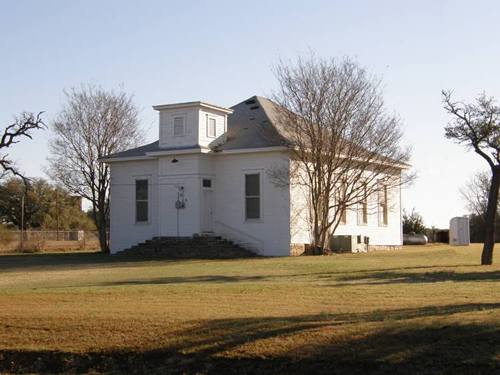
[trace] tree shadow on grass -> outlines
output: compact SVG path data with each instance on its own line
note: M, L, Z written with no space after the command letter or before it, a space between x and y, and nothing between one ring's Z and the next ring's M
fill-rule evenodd
M144 351L122 350L80 353L37 351L0 350L0 372L26 372L73 373L78 372L110 373L259 374L300 374L307 373L330 374L415 374L492 374L500 370L499 355L500 330L497 325L479 324L465 324L443 325L433 320L429 324L410 322L405 325L384 325L361 336L340 339L334 337L336 328L343 324L380 322L388 318L400 320L422 317L433 317L473 311L500 309L500 303L494 304L468 304L381 311L353 314L308 315L304 316L221 319L195 322L189 329L180 329L175 334L177 340L169 346ZM269 354L252 352L255 347L270 349Z
M146 256L138 254L116 255L110 255L99 252L94 252L82 251L80 252L44 253L24 254L4 254L0 255L0 271L31 269L53 269L78 267L79 268L108 267L132 266L135 264L148 263L150 264L172 262L179 263L197 261L203 262L210 261L227 262L243 260L247 259L252 261L269 260L269 257L217 258L171 258L160 255ZM372 269L368 268L339 270L332 269L332 271L317 273L307 273L288 276L319 276L328 277L332 275L344 274L346 273L353 274L371 272L382 272L412 270L439 268L476 267L478 265L467 263L460 263L458 264L426 265L403 267L382 268ZM330 260L329 256L316 259ZM364 263L362 267L368 267Z
M144 264L167 263L179 263L191 261L196 261L205 262L210 259L200 259L201 258L186 259L173 259L160 256L154 257L148 257L137 255L122 255L118 256L105 254L98 252L75 252L71 253L49 253L27 254L5 255L0 255L0 271L7 271L11 270L16 271L27 269L55 269L76 267L81 268L112 267L131 266ZM238 258L231 259L212 259L209 260L223 261L231 261ZM258 258L243 258L253 260Z
M335 280L336 282L333 286L370 285L402 284L417 283L429 283L444 282L448 281L457 282L500 281L500 269L499 271L481 272L460 272L446 271L424 272L365 272L364 274L354 275L351 274L339 277Z
M498 278L500 271L496 272L484 273L480 272L474 273L455 273L451 271L427 272L423 273L401 272L403 270L414 270L438 268L441 269L445 268L464 267L463 265L458 266L440 266L418 267L388 268L389 269L368 271L364 270L356 270L352 271L348 270L327 272L259 275L226 275L220 274L188 276L179 276L124 280L106 282L102 282L84 286L89 287L97 286L101 287L114 286L141 285L159 285L178 284L201 283L217 283L221 284L228 283L251 282L274 281L281 279L287 279L304 282L303 278L307 278L311 282L317 281L324 282L325 280L333 282L332 286L373 285L394 283L425 282L433 282L453 280L456 281L469 281L494 280Z
M178 284L201 283L218 283L222 284L226 283L245 282L255 282L269 280L272 277L255 275L256 276L238 276L216 275L200 275L198 276L183 276L163 277L146 279L130 280L106 282L99 283L90 285L86 285L86 287L91 286L116 286L139 285L157 285Z

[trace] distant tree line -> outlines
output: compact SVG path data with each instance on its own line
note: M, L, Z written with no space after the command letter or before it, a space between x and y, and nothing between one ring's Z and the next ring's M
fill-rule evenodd
M2 224L13 229L21 229L24 221L24 229L49 230L95 230L95 225L89 216L81 210L81 198L70 194L65 189L51 185L47 180L40 178L26 178L11 177L0 182L0 219ZM24 205L24 216L22 211Z

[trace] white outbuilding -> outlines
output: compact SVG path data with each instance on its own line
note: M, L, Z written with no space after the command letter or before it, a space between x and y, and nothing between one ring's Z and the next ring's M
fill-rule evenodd
M450 220L449 237L449 241L450 245L464 246L468 246L470 243L470 236L469 217L455 217Z

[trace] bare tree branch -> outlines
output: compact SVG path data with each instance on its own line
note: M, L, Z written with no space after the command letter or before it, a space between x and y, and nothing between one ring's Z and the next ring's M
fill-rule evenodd
M442 90L444 110L452 116L449 123L445 128L445 136L473 150L487 162L491 171L491 175L488 179L489 185L485 216L485 240L481 260L481 264L492 264L493 252L495 241L495 225L500 185L500 108L492 97L488 97L483 93L476 99L475 103L469 104L452 101L451 92ZM465 196L468 200L473 198L470 196Z
M100 163L99 159L110 154L130 148L135 147L143 141L143 132L139 129L138 111L130 96L123 92L107 91L101 88L88 85L65 92L67 102L52 125L54 136L50 144L51 155L49 159L50 166L49 175L72 193L80 195L91 202L94 220L99 232L101 251L109 252L109 242L106 234L109 221L109 189L110 177L109 168L105 163Z
M5 128L0 138L0 179L10 174L22 178L25 183L27 182L27 178L23 176L15 164L4 151L14 145L20 142L24 138L32 139L33 130L44 129L45 125L41 117L44 112L40 112L36 115L30 112L23 112L20 116L16 118L14 122Z
M324 248L330 234L335 232L346 210L352 210L361 205L366 208L374 201L370 197L389 190L408 182L413 176L401 174L401 169L406 168L410 157L410 150L401 148L402 136L399 118L386 112L378 81L372 78L354 61L347 59L341 61L317 59L312 55L309 59L299 58L295 64L280 63L275 70L281 89L273 98L279 105L280 135L290 151L293 160L289 178L292 184L302 186L307 193L307 199L310 203L312 242L315 247ZM374 208L379 209L376 202Z

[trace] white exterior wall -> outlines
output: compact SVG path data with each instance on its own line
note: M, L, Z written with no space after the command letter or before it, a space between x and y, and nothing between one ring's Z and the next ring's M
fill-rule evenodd
M110 209L110 241L111 253L115 253L145 240L149 239L158 234L158 160L147 160L144 161L115 162L111 166ZM146 223L135 223L135 179L149 179L149 204L148 208L149 214L149 221Z
M202 178L207 177L213 178L213 156L199 153L198 154L176 155L177 163L171 163L173 157L161 157L159 160L159 192L160 196L159 207L160 212L159 225L159 235L164 236L190 236L202 232L201 223L202 213L201 209L203 205L202 198ZM177 201L179 189L182 185L184 189L185 209L176 210L175 203ZM177 226L177 215L178 213L178 224Z
M226 128L226 123L227 119L226 115L214 110L203 108L199 114L199 145L206 147L220 143L224 140L225 136ZM215 137L209 137L208 135L207 118L211 118L216 120L216 133Z
M215 166L216 174L216 202L215 225L216 232L224 235L229 238L238 240L249 247L258 250L260 254L271 256L288 256L290 249L290 225L289 216L290 208L289 204L290 200L289 189L276 187L268 173L269 169L280 166L288 168L288 158L285 154L278 152L269 152L267 153L253 153L218 155ZM245 221L245 173L255 173L260 172L261 186L261 220Z
M190 236L212 229L214 233L221 235L263 255L276 256L289 256L290 233L289 208L289 189L276 187L268 173L269 169L280 166L288 169L288 158L281 152L261 152L238 154L207 154L201 153L176 155L177 163L172 163L173 156L163 156L153 160L121 162L111 163L111 247L112 253L125 249L156 236ZM245 173L256 173L260 173L261 185L261 219L245 221ZM136 178L148 178L150 182L149 209L150 219L148 223L135 223L135 182ZM184 188L185 208L178 211L175 207L180 185ZM206 204L211 198L211 228L206 228ZM212 179L212 189L204 189L201 182L205 178Z
M159 143L160 147L175 147L190 146L198 144L199 114L198 108L189 108L159 110L159 120L160 124L159 129ZM185 118L185 132L183 136L178 136L174 137L174 118L181 116Z
M366 225L362 224L358 224L357 209L353 207L347 210L346 224L340 224L335 231L335 235L360 235L369 237L370 246L402 246L401 209L400 188L396 187L388 190L388 225L379 225L378 216L378 197L374 194L368 197L368 221ZM291 225L290 227L292 244L304 244L311 243L311 237L309 215L309 210L307 202L307 196L305 188L300 186L292 185L290 189L291 191Z
M227 115L223 112L198 106L173 109L163 109L159 111L159 141L160 147L166 148L171 147L178 147L198 145L205 147L219 143L223 141L225 136L227 120ZM183 136L174 136L174 126L173 122L175 117L185 117L185 132ZM207 118L213 118L216 122L216 136L212 137L208 135L207 122Z

